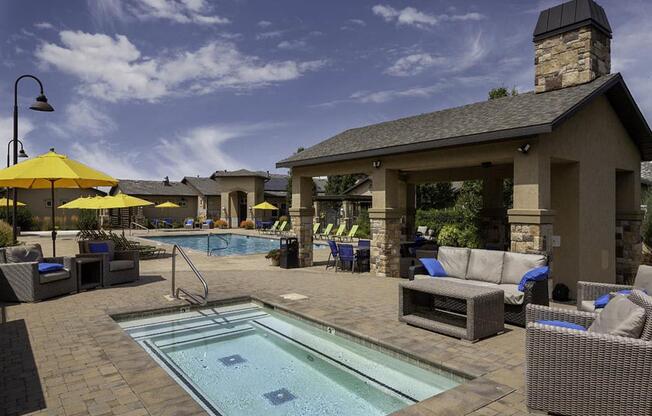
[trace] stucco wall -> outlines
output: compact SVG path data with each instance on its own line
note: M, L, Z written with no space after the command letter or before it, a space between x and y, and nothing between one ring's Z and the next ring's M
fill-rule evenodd
M131 195L154 203L154 205L143 207L143 216L149 219L160 218L170 218L174 221L181 222L187 218L195 218L197 215L197 210L198 200L196 196L168 196L146 195ZM182 200L185 200L186 205L179 208L155 208L155 205L168 201L178 204L182 204Z
M36 220L40 222L47 220L49 225L49 220L51 216L51 208L45 205L51 198L51 191L48 189L18 189L18 201L25 203L28 209ZM89 189L55 189L55 207L83 196L94 196L101 193L93 188ZM63 226L68 225L72 226L76 221L79 215L79 210L56 209L55 214L57 218L57 223ZM10 190L10 199L12 194ZM4 196L4 192L0 195Z

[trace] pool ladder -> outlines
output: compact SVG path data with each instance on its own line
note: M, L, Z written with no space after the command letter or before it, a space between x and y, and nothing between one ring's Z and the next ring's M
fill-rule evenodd
M208 234L207 235L207 248L206 252L207 256L211 256L214 251L216 251L223 250L228 248L230 244L230 240L223 236L219 234L214 234L210 233ZM222 241L227 244L223 247L216 247L211 249L210 244L211 240L211 236L217 238Z
M208 291L208 286L206 281L202 275L185 252L181 247L175 244L172 250L172 269L171 286L172 284L171 293L172 297L176 299L181 299L180 294L185 295L186 300L193 304L204 305L207 303ZM199 294L194 294L180 287L176 288L176 255L177 251L181 255L195 275L200 281L203 287L203 296Z

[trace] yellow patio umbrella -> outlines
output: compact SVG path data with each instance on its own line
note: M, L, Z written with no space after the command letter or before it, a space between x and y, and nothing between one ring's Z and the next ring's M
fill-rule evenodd
M159 204L154 207L159 208L169 208L167 209L174 208L180 208L180 205L177 204L169 201L166 201L166 202Z
M64 155L56 153L53 148L49 152L32 159L24 161L10 167L0 170L0 187L5 187L29 189L51 189L52 209L52 228L53 256L56 256L55 203L54 193L55 188L90 188L98 186L113 186L117 184L118 180L87 166Z
M104 208L112 208L116 209L125 208L139 207L144 206L153 205L153 203L149 201L139 198L131 196L126 194L121 193L113 196L107 196L103 198Z
M267 210L277 210L279 209L275 206L271 204L266 201L263 202L253 206L253 209Z
M13 207L13 199L3 197L1 198L0 199L0 206L6 205L7 206L12 205ZM17 201L17 206L22 207L22 206L26 206L26 204L19 201Z
M59 206L58 209L102 209L101 205L103 202L104 197L98 195L98 196L91 197L83 196L68 202L68 203Z

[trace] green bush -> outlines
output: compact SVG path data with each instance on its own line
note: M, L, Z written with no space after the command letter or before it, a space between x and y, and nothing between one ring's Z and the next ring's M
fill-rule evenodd
M31 213L27 208L23 207L19 207L17 210L17 223L21 230L26 231L38 229L37 225ZM12 223L12 207L10 206L8 210L5 206L0 206L0 220L7 222L10 226Z
M478 236L478 230L471 226L461 226L457 224L449 224L444 225L437 236L437 241L440 246L462 247L475 248L480 248L481 245Z
M359 215L356 220L358 227L357 237L367 239L371 237L371 230L370 221L369 217L368 210L362 209Z
M0 221L0 247L5 247L13 244L13 230L11 225L4 221Z
M433 230L433 235L437 237L444 226L449 224L462 225L465 220L465 216L462 210L455 208L420 210L417 210L416 215L416 226L426 226L431 230Z
M85 210L80 210L80 214L78 218L77 224L78 230L99 230L99 219L97 213L97 211L93 210L89 210L83 209Z
M644 242L648 247L652 247L652 192L646 195L644 203L648 206L647 207L643 222L641 229L642 237Z

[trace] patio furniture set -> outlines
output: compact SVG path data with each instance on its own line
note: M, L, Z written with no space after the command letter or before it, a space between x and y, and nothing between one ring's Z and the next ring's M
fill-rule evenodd
M652 266L640 266L633 286L578 281L577 310L548 306L546 258L538 255L441 247L437 259L420 259L421 265L411 267L411 281L399 284L399 320L415 326L471 341L503 332L505 322L526 326L526 391L528 408L540 412L568 415L652 415L652 295Z
M326 269L333 268L336 270L350 270L353 274L357 266L358 271L369 271L370 265L370 254L371 244L370 240L358 240L357 247L350 243L338 243L334 240L330 239L328 242L330 251L326 266Z
M139 278L139 250L117 250L113 240L102 241L79 241L80 254L74 257L61 257L45 258L39 243L8 247L0 249L0 301L13 302L35 302L84 290L135 281Z

